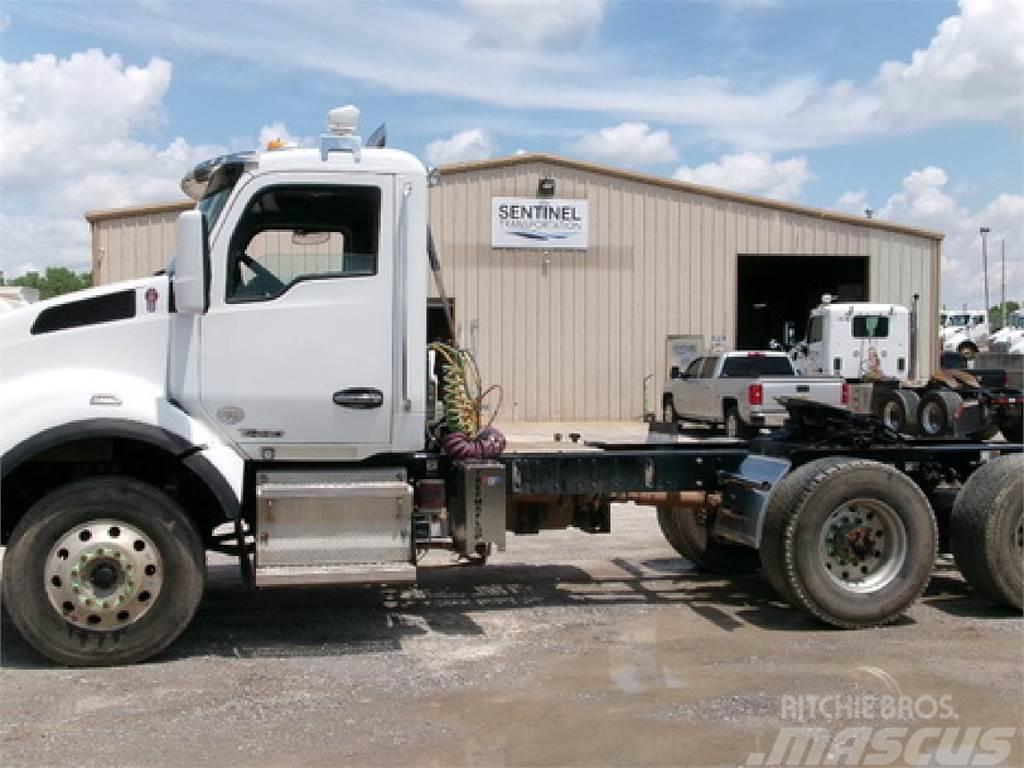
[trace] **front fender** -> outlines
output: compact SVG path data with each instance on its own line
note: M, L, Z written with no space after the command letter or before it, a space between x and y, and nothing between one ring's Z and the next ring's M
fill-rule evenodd
M209 485L229 516L236 516L243 491L244 459L202 423L168 400L161 389L147 381L106 371L75 371L73 376L38 375L21 377L0 389L0 422L5 426L0 441L0 470L5 477L27 459L45 449L73 439L105 436L138 439L158 446L177 456ZM88 391L83 389L82 382L90 383Z

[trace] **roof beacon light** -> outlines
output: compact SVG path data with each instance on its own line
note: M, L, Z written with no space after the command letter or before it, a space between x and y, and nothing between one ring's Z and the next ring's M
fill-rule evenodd
M322 160L326 161L331 151L349 152L353 154L354 159L358 162L362 143L360 137L355 132L360 115L359 109L353 105L347 105L330 110L328 114L328 133L321 134L320 141L320 147Z

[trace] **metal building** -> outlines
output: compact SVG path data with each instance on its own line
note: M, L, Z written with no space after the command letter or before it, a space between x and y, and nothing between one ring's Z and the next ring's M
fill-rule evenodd
M441 168L441 183L432 190L430 218L462 342L476 351L484 380L504 386L503 420L549 421L634 419L658 408L662 383L678 349L761 348L780 336L784 321L795 320L800 336L807 313L828 292L843 300L863 300L910 305L918 295L918 375L929 374L937 357L941 233L754 197L547 155L527 154ZM93 231L93 273L100 284L159 270L172 246L174 217L192 204L186 202L86 214ZM545 222L525 220L517 231L501 230L508 210L518 215L573 218L568 232L558 222L543 236ZM430 327L440 329L440 307L430 307Z

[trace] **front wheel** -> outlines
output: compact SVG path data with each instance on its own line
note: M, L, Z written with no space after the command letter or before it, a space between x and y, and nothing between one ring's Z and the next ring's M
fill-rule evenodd
M962 342L957 348L957 352L965 359L969 361L974 359L979 353L978 347L972 342Z
M36 650L58 663L70 666L101 666L139 662L161 651L177 638L192 619L203 593L205 574L204 551L198 531L179 505L159 489L130 477L101 477L79 481L55 490L36 503L17 524L8 543L3 570L3 599L14 625Z
M902 615L926 588L934 563L938 539L936 522L927 498L911 479L887 464L838 456L810 462L786 477L773 491L766 512L759 552L764 572L781 597L830 624L846 628L862 628L889 623Z

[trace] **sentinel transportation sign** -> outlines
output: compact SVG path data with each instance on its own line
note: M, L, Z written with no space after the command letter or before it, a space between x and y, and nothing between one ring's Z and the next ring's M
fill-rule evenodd
M498 248L569 249L587 249L588 204L586 200L523 198L496 197L492 199L492 246Z

